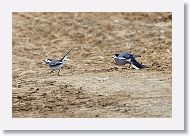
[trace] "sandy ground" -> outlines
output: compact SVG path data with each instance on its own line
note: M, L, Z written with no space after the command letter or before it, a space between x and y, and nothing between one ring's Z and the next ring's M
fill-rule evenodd
M170 13L13 13L13 76L12 117L62 117L66 118L71 117L97 118L106 117L130 117L140 118L143 117L172 117L172 53L172 21L172 17ZM128 66L117 66L111 58L114 54L126 51L143 56L137 59L150 68L138 70L133 69ZM43 62L44 59L51 58L61 58L70 48L75 48L69 55L70 60L61 70L59 77L56 72L50 74L50 71Z

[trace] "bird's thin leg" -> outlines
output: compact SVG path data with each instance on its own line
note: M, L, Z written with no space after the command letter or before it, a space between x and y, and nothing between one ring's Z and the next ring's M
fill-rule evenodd
M58 74L56 75L61 76L59 74L60 70L59 68L58 70Z
M130 63L128 66L128 70L131 66L131 65Z

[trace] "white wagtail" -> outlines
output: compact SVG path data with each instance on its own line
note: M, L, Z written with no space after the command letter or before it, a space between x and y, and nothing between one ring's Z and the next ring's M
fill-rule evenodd
M112 58L114 58L114 59L117 65L121 65L130 64L133 68L138 69L142 69L140 68L148 67L144 65L137 62L135 58L140 57L142 56L138 55L135 55L131 54L126 51L124 52L123 52L119 54L115 54Z
M66 62L66 61L70 60L67 58L67 56L72 50L73 49L69 50L61 59L48 59L44 60L48 66L49 68L50 70L51 68L51 74L54 70L58 70L58 74L56 75L59 75L60 70L62 67Z

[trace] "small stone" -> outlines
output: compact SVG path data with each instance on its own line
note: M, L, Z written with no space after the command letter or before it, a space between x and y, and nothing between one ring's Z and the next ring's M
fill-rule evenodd
M38 89L40 88L36 88L36 91L40 90Z

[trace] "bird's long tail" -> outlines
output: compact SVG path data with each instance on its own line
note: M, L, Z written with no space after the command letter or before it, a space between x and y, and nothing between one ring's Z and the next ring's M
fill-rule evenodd
M69 50L61 59L61 62L73 49L73 48Z
M144 68L148 66L141 64L134 59L132 61L131 59L131 64L133 68L138 69Z

